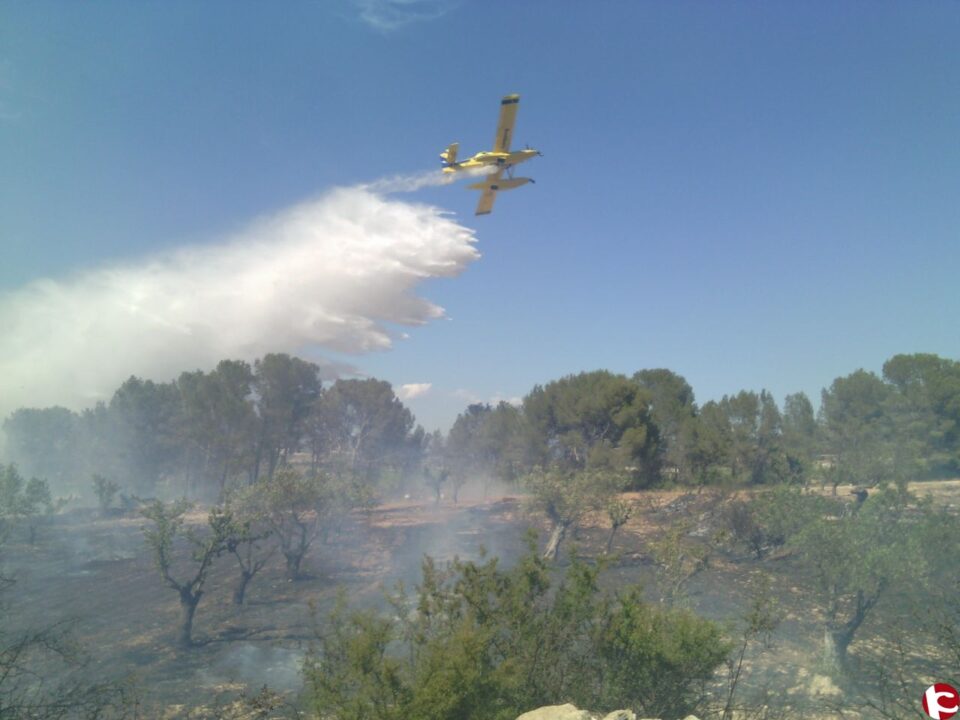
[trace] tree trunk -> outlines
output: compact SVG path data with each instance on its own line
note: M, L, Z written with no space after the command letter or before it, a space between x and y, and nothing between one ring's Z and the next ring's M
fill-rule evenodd
M195 595L185 589L180 591L181 619L181 625L178 638L178 642L181 647L188 648L193 646L192 634L192 630L194 615L200 599L201 593Z
M243 605L244 603L246 589L248 584L253 577L253 573L246 571L242 571L239 583L235 589L233 595L233 602L237 605Z
M826 626L823 631L823 663L827 670L834 673L841 674L847 670L849 655L847 651L860 624L852 621L841 628Z
M258 443L251 467L252 471L251 478L251 485L255 484L259 479L261 462L263 449L261 443Z
M619 526L614 525L611 529L606 546L604 553L604 555L609 555L611 551L613 542Z
M289 580L296 580L300 578L300 567L303 556L303 553L288 553L284 553L286 560L286 575Z
M558 554L560 545L565 536L569 523L559 522L554 522L550 537L543 556L544 559L555 560Z
M824 628L823 645L823 663L828 672L835 673L842 673L847 666L848 649L854 635L846 629L836 629L828 626Z
M223 470L219 479L219 487L218 502L223 502L225 495L225 489L229 474L229 459L224 461Z

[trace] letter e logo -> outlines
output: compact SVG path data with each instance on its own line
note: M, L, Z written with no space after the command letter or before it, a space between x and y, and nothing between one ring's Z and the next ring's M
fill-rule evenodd
M937 683L927 688L923 696L922 702L923 708L927 715L935 720L947 720L955 716L960 710L960 695L956 689L947 683Z

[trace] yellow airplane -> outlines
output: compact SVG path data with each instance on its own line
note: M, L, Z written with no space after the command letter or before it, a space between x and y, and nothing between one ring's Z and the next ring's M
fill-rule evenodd
M490 167L492 171L483 181L469 185L469 189L483 191L476 210L477 215L487 214L491 212L497 192L514 189L529 182L535 182L530 178L513 178L513 166L543 154L530 148L511 152L510 147L520 95L513 94L504 97L501 102L501 110L493 150L480 152L465 160L457 162L459 143L452 143L440 156L444 164L443 173L449 173Z

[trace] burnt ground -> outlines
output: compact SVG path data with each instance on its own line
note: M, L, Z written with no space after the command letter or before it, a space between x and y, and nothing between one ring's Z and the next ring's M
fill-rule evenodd
M68 619L89 656L84 676L97 681L126 681L136 688L145 717L187 718L192 707L214 703L267 685L294 698L301 687L300 666L312 636L312 605L321 619L342 589L352 606L382 605L383 591L402 581L410 587L417 581L424 553L438 560L479 557L481 547L508 563L524 551L527 528L537 528L542 548L547 535L542 519L528 513L518 497L459 503L404 502L383 504L368 514L353 514L323 542L320 538L304 560L305 578L293 583L284 578L283 558L277 553L249 586L246 606L233 606L231 594L238 575L235 558L226 554L214 565L195 619L196 647L185 651L173 645L180 610L175 592L162 583L143 539L144 518L99 518L90 510L67 511L41 530L37 546L29 546L17 531L6 541L3 571L17 582L5 592L7 627L40 627ZM689 579L681 602L701 615L726 623L733 633L749 602L757 577L768 575L784 616L770 647L751 650L744 685L750 694L766 689L795 708L790 716L826 716L823 706L844 700L837 687L816 672L820 629L815 592L788 553L757 561L744 552L715 551L705 568ZM652 601L660 601L660 576L651 548L670 526L683 522L688 542L710 537L722 497L716 493L690 494L665 491L626 494L636 513L619 533L602 581L611 589L639 582ZM589 561L601 556L610 530L603 517L590 518L569 542L563 568L572 552ZM923 484L946 503L960 504L960 481ZM868 653L870 643L884 632L881 618L868 627L850 652ZM203 513L192 514L189 521L202 525Z

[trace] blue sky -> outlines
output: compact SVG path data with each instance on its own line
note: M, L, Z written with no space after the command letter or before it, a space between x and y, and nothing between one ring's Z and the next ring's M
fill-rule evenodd
M953 2L672 3L418 2L2 2L0 11L0 293L11 293L40 278L65 278L109 263L130 263L184 246L203 246L326 190L436 167L440 150L456 139L465 153L488 148L502 94L522 94L515 139L545 152L522 170L538 182L501 197L492 216L474 218L475 195L459 185L428 188L403 199L442 207L475 232L481 257L456 278L429 280L416 292L446 309L447 317L410 330L387 351L358 355L306 349L396 384L431 383L431 391L409 402L427 427L447 426L469 400L520 397L534 385L579 370L669 367L687 377L701 402L744 388L768 388L778 397L802 389L816 400L822 386L859 367L876 370L894 353L924 351L960 358L960 197L960 4Z

